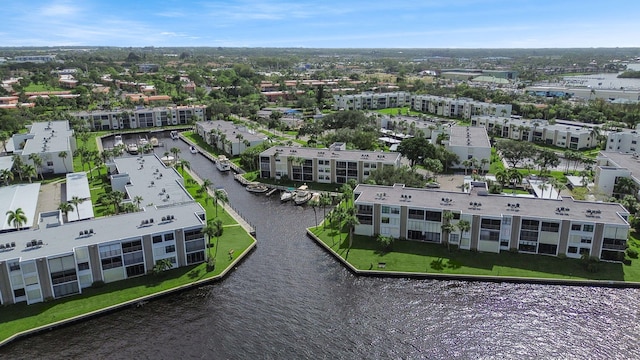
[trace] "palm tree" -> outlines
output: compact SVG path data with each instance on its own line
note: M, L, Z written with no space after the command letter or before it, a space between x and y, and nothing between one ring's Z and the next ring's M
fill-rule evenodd
M174 163L177 162L178 158L178 154L182 151L180 149L176 147L171 147L169 151L174 155Z
M331 205L332 201L330 194L326 192L323 192L320 197L319 202L323 210L323 218L326 218L326 207L330 205ZM326 222L323 222L323 226L327 227L326 226Z
M625 177L619 177L616 182L614 186L614 193L620 195L636 195L638 187L635 182L631 178Z
M58 153L58 157L62 159L64 167L65 167L65 172L69 172L68 171L66 164L66 158L68 157L68 153L66 151L62 151Z
M42 180L44 180L43 176L42 169L41 169L43 161L41 157L36 153L30 153L28 157L33 163L37 171L40 175Z
M143 197L138 195L133 198L133 203L135 204L138 211L140 210L140 205L143 200Z
M217 251L219 247L219 238L223 233L224 228L222 220L218 218L215 218L208 223L208 227L211 227L213 230L213 235L216 236L216 242L214 254L214 260L217 256Z
M13 155L12 159L13 161L13 165L12 169L17 172L21 181L23 180L23 166L24 164L21 157L20 156L16 154L17 155Z
M460 234L458 246L460 246L462 242L461 240L462 238L463 233L470 231L471 227L471 225L469 221L460 219L462 220L460 220L457 222L456 227L460 232Z
M68 222L68 214L69 212L74 210L74 206L70 203L68 202L63 202L59 204L58 210L60 210L64 215Z
M205 227L201 230L203 234L207 237L207 249L210 249L211 239L212 237L216 235L216 229L214 229L211 223L211 221L209 221ZM212 258L210 255L209 250L207 250L207 254L210 260Z
M353 238L353 231L354 227L360 224L359 220L355 214L348 214L344 221L345 221L345 224L349 230L349 251L352 246ZM355 210L356 209L352 207L351 209Z
M0 142L2 142L4 151L5 153L7 152L6 143L9 138L9 134L7 132L3 131L1 131L0 134Z
M218 202L227 203L228 203L228 197L226 192L221 189L214 189L213 192L215 203L214 203L216 211L216 218L218 215Z
M241 153L240 148L240 144L241 144L243 139L244 139L243 135L238 133L235 137L238 141L238 154L240 154Z
M549 186L545 183L543 181L543 183L539 185L539 186L541 190L541 198L544 199L544 193L547 188L549 188Z
M32 183L32 179L33 177L37 177L37 171L35 167L33 165L29 164L25 164L22 168L22 172L27 176L29 183Z
M9 169L3 169L1 170L0 171L0 176L3 180L5 184L5 186L8 186L10 182L14 180L14 173Z
M450 233L455 229L455 226L450 222L454 219L454 214L450 211L444 211L443 216L443 221L441 226L443 241L446 242L448 250L450 250L449 237Z
M10 210L6 212L7 218L7 223L14 226L16 230L19 230L23 225L27 223L28 219L22 208L18 208L14 211Z
M514 194L517 184L521 183L523 179L523 175L516 168L513 168L509 169L508 174L509 182L512 183L512 187Z
M79 220L80 220L79 209L79 205L83 203L86 200L81 198L80 198L77 196L73 196L70 202L75 208L77 213L78 219Z
M184 159L180 159L176 165L181 171L182 176L184 177L184 168L190 169L190 162Z
M317 207L321 206L320 205L320 203L319 199L315 199L315 198L310 201L309 200L309 204L312 208L314 212L315 221L316 225L315 224L316 229L318 227L317 212Z

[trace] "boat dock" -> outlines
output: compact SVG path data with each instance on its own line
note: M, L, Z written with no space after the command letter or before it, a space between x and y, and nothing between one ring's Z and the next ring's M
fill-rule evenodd
M279 189L275 188L271 188L266 194L266 196L270 196Z

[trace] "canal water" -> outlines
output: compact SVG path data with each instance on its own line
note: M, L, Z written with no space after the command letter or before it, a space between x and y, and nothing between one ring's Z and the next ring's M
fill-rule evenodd
M247 193L230 175L222 175L201 155L192 155L181 141L164 140L166 145L180 147L181 154L198 174L225 188L234 207L256 227L259 247L223 281L94 319L18 341L0 350L0 359L74 359L78 358L111 359L304 359L308 358L345 359L378 358L411 359L457 358L464 359L495 358L637 358L640 327L638 310L639 290L620 289L399 279L364 278L352 275L307 237L304 229L315 222L312 208L280 203L276 195L271 198Z

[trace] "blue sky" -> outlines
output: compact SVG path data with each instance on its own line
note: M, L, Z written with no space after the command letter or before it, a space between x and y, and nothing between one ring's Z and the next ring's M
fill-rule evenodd
M298 1L240 0L218 1L165 0L32 0L28 2L10 1L3 5L3 15L0 24L0 46L185 46L351 48L555 48L562 47L640 47L640 28L637 17L640 13L640 0L610 2L599 0L437 0L398 0L374 1L348 0Z

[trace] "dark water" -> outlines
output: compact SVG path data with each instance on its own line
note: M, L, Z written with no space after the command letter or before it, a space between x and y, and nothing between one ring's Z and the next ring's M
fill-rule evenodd
M182 147L182 157L189 160L193 169L228 191L232 204L256 226L259 247L224 281L95 319L16 342L0 350L0 358L45 359L105 358L114 359L240 359L373 358L413 359L454 358L468 359L491 358L537 359L542 358L639 358L638 344L640 329L638 310L639 290L419 280L362 278L353 276L304 235L304 228L314 224L313 209L280 204L275 194L272 199L248 193L234 181L231 175L222 175L200 155L192 155L182 142L167 144Z

